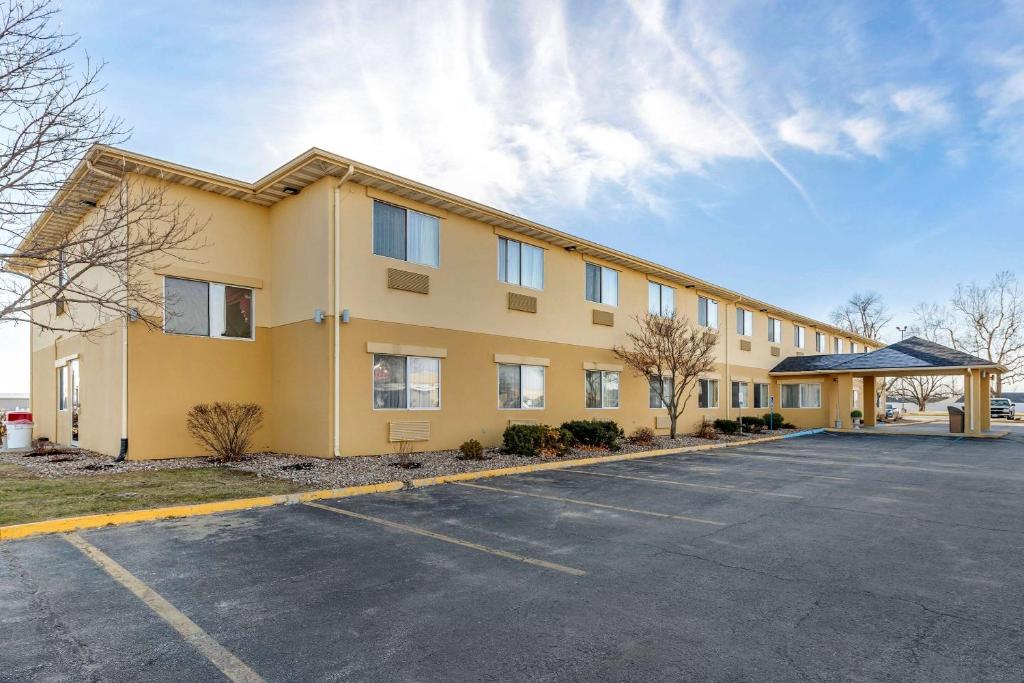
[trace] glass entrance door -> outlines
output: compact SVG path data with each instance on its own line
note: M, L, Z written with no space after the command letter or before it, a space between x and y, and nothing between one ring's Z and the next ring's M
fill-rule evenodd
M79 441L80 386L79 359L74 359L68 362L69 370L69 382L71 405L71 444L77 446Z

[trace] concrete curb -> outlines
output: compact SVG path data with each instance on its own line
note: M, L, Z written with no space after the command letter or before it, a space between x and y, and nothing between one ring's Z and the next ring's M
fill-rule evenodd
M323 490L195 504L71 517L5 526L0 526L0 542L38 535L85 530L141 522L206 515L286 504L292 504L325 499L342 498L481 479L542 471L566 469L597 464L687 453L702 452L775 441L819 432L819 429L791 434L733 441L726 443L653 450L626 454L594 457L485 470L433 477Z
M853 434L885 437L908 436L920 436L950 439L962 439L987 440L1004 438L1010 434L1009 430L996 431L980 434L958 433L939 432L900 427L899 431L882 430L869 428L855 429L845 429L829 428L818 431L839 434Z

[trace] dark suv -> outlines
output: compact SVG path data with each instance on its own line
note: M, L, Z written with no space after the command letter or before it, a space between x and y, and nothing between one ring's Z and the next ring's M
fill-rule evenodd
M990 416L993 418L1002 418L1010 420L1015 420L1015 404L1007 398L992 398L990 405Z

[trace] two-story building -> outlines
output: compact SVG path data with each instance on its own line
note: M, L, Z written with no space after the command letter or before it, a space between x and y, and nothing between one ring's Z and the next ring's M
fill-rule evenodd
M784 358L804 355L864 353L877 343L727 288L315 148L254 182L245 182L98 145L69 177L66 184L27 239L45 241L73 229L128 176L166 184L167 201L180 201L205 222L204 246L185 261L145 274L166 293L163 310L141 307L138 319L100 321L103 334L89 336L34 331L32 339L32 400L37 435L115 455L125 442L130 459L160 458L201 454L185 429L185 413L194 404L216 400L257 402L267 411L256 446L269 451L329 457L391 452L398 441L414 440L416 450L454 448L470 437L492 446L511 422L557 423L574 418L614 419L628 432L642 426L667 431L665 411L646 377L634 376L612 353L640 314L675 312L720 331L716 369L702 378L680 425L685 432L704 419L766 413L772 396L777 410L798 427L827 425L829 387L818 378L772 378L768 372ZM36 314L48 318L67 314L48 309Z

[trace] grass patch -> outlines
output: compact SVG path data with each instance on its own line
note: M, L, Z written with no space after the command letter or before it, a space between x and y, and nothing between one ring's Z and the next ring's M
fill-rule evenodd
M0 463L0 526L72 516L132 510L182 504L202 503L241 498L290 493L303 490L302 486L283 480L257 477L250 473L216 467L172 470L160 470L74 476L52 479L39 478L18 465Z

